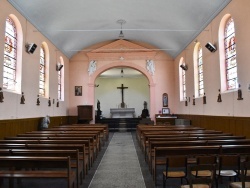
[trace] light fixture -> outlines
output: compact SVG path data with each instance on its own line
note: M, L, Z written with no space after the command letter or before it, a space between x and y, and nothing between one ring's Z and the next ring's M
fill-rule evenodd
M181 64L180 67L185 71L187 71L188 70L188 66L184 64Z
M121 19L116 22L119 24L121 24L121 28L119 36L119 39L123 39L124 37L124 35L122 29L122 25L126 23L126 21Z
M60 71L63 67L63 65L58 62L56 65L56 71Z
M212 44L209 42L204 46L211 52L215 52L217 50L216 46Z
M32 54L33 54L35 50L37 47L38 46L34 43L29 43L31 44L28 43L25 45L27 53Z
M121 72L121 77L125 76L124 75L124 72L122 67Z

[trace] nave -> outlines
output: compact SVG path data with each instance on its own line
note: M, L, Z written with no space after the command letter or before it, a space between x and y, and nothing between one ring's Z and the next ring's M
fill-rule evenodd
M101 187L108 188L116 187L121 188L125 187L129 188L131 187L146 188L163 187L162 181L162 172L164 169L164 165L157 167L157 184L155 187L153 180L152 174L150 172L148 164L146 163L144 154L142 151L135 132L116 132L114 133L110 132L107 140L104 144L95 161L89 170L82 183L79 187L82 188L97 188ZM50 180L46 179L35 179L31 181L30 180L22 179L21 183L15 185L15 187L21 188L25 187L48 188L65 187L65 182L60 180L56 180L56 186ZM181 186L179 179L177 180L168 180L166 186L168 188L176 188ZM218 188L225 188L227 183L224 181L225 184L220 184ZM8 183L6 180L2 186L3 187L8 187ZM59 128L51 128L51 131L55 131ZM15 149L13 149L11 154L15 153ZM27 133L26 136L27 136L33 133ZM41 142L43 137L39 137ZM50 131L43 131L45 133ZM17 142L17 137L15 137Z

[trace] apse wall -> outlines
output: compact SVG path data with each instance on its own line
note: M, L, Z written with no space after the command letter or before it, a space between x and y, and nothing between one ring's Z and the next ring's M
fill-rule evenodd
M96 83L99 85L95 90L95 101L99 100L101 105L102 116L108 118L110 118L110 108L119 108L122 99L121 98L121 90L116 88L121 86L122 83L128 89L124 89L124 101L126 105L127 108L135 108L135 117L136 117L140 116L142 111L144 107L143 104L145 100L148 104L148 109L150 109L150 102L149 104L150 99L148 81L144 76L139 76L141 77L131 78L125 78L127 77L119 78L100 78L100 77L96 79ZM95 108L97 111L96 102L95 104Z

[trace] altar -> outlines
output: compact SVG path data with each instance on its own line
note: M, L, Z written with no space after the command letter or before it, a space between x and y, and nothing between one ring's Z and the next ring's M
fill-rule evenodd
M135 110L134 108L111 108L110 110L111 118L134 118Z

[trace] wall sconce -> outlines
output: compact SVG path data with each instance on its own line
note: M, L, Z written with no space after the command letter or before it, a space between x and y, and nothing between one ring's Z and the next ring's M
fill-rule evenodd
M209 42L204 46L211 52L215 52L217 49L214 45Z
M63 65L59 63L57 63L56 66L56 71L60 71L63 67Z
M181 68L186 71L188 70L188 66L183 64L179 66L181 67Z
M99 87L99 84L95 84L94 86L97 87Z
M30 43L32 44L27 44L25 45L27 53L33 54L37 47L38 46L34 43Z

